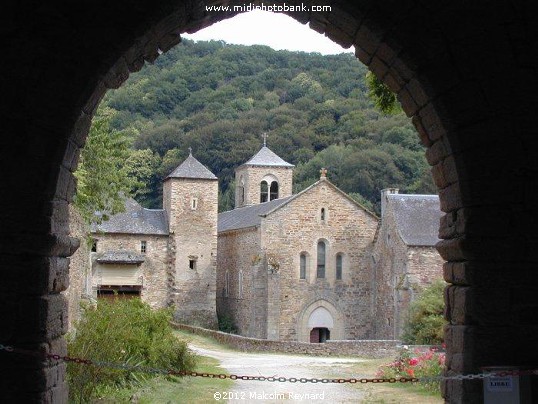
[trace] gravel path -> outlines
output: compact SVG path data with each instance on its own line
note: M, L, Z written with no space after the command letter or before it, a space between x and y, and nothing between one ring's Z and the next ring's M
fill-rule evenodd
M230 373L241 375L306 378L323 378L332 373L332 368L350 366L350 364L361 362L360 359L286 355L278 354L233 352L216 350L199 347L189 342L189 348L198 354L215 358L221 362L221 366ZM220 392L222 398L218 401L233 403L358 403L363 396L359 389L343 384L302 383L249 381L236 380L234 385L229 392Z

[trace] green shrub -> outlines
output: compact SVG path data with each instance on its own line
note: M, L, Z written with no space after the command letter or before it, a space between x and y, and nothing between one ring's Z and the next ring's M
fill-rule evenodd
M441 344L443 341L443 329L446 322L443 317L444 305L443 292L446 284L443 280L438 280L423 290L417 299L411 303L408 317L404 326L402 337L403 341L409 344L426 344L430 345Z
M219 331L220 331L232 334L237 334L237 329L230 315L219 315L218 318L218 325Z
M177 370L192 370L194 366L194 356L188 352L186 344L176 338L170 325L171 314L170 310L152 310L149 306L138 299L116 299L112 301L100 300L97 305L85 308L83 315L74 332L68 335L68 356L87 358L94 362L99 361ZM67 378L72 402L88 402L101 394L115 389L137 384L151 376L146 373L91 365L84 365L68 362Z

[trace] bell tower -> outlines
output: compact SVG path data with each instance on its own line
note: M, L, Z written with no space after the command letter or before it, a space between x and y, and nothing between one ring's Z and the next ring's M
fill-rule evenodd
M264 141L262 148L249 160L235 170L236 191L235 196L235 208L243 207L268 202L272 200L287 197L292 195L292 185L293 165L285 161L267 147L267 135L263 134Z

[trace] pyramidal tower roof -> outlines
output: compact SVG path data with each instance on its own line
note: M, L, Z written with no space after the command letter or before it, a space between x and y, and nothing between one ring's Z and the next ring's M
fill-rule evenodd
M251 159L247 161L244 165L257 166L263 166L286 167L294 167L294 165L289 163L285 161L280 157L272 151L265 145L264 145L257 154L254 155Z
M192 151L189 150L189 155L182 164L181 164L170 173L166 178L180 178L203 179L207 179L216 180L217 178L211 171L192 156Z

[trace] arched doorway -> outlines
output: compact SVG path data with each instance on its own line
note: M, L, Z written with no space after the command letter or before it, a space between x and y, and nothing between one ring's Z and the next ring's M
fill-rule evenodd
M308 326L311 330L310 331L310 343L320 343L325 342L330 339L330 330L334 328L334 321L332 316L330 312L324 306L318 306L310 315L308 321Z
M446 260L445 279L452 284L446 291L448 370L450 374L474 373L482 366L531 365L538 363L538 353L527 348L538 344L536 328L538 310L536 260L534 249L538 206L533 196L538 148L534 113L538 88L534 72L537 67L533 57L538 49L538 14L529 1L502 1L483 6L474 2L422 3L378 1L334 1L330 12L300 12L288 14L343 45L357 44L357 56L400 97L405 111L413 120L425 145L445 216L441 222L439 251ZM22 2L2 15L5 44L3 51L4 63L4 109L1 169L4 176L0 235L2 256L1 316L4 320L0 341L35 351L64 353L65 302L59 293L67 287L68 259L78 244L67 233L67 207L76 186L71 172L76 168L79 148L83 145L94 110L107 89L117 87L133 72L179 42L179 32L193 31L235 13L210 13L204 8L214 2L183 2L138 0L135 5L119 2L105 9L102 4L66 5L36 6ZM43 362L40 358L7 356L0 362L5 375L0 390L3 398L24 401L65 401L64 364L55 361ZM448 401L480 402L482 385L479 380L451 380L445 384L444 394Z

